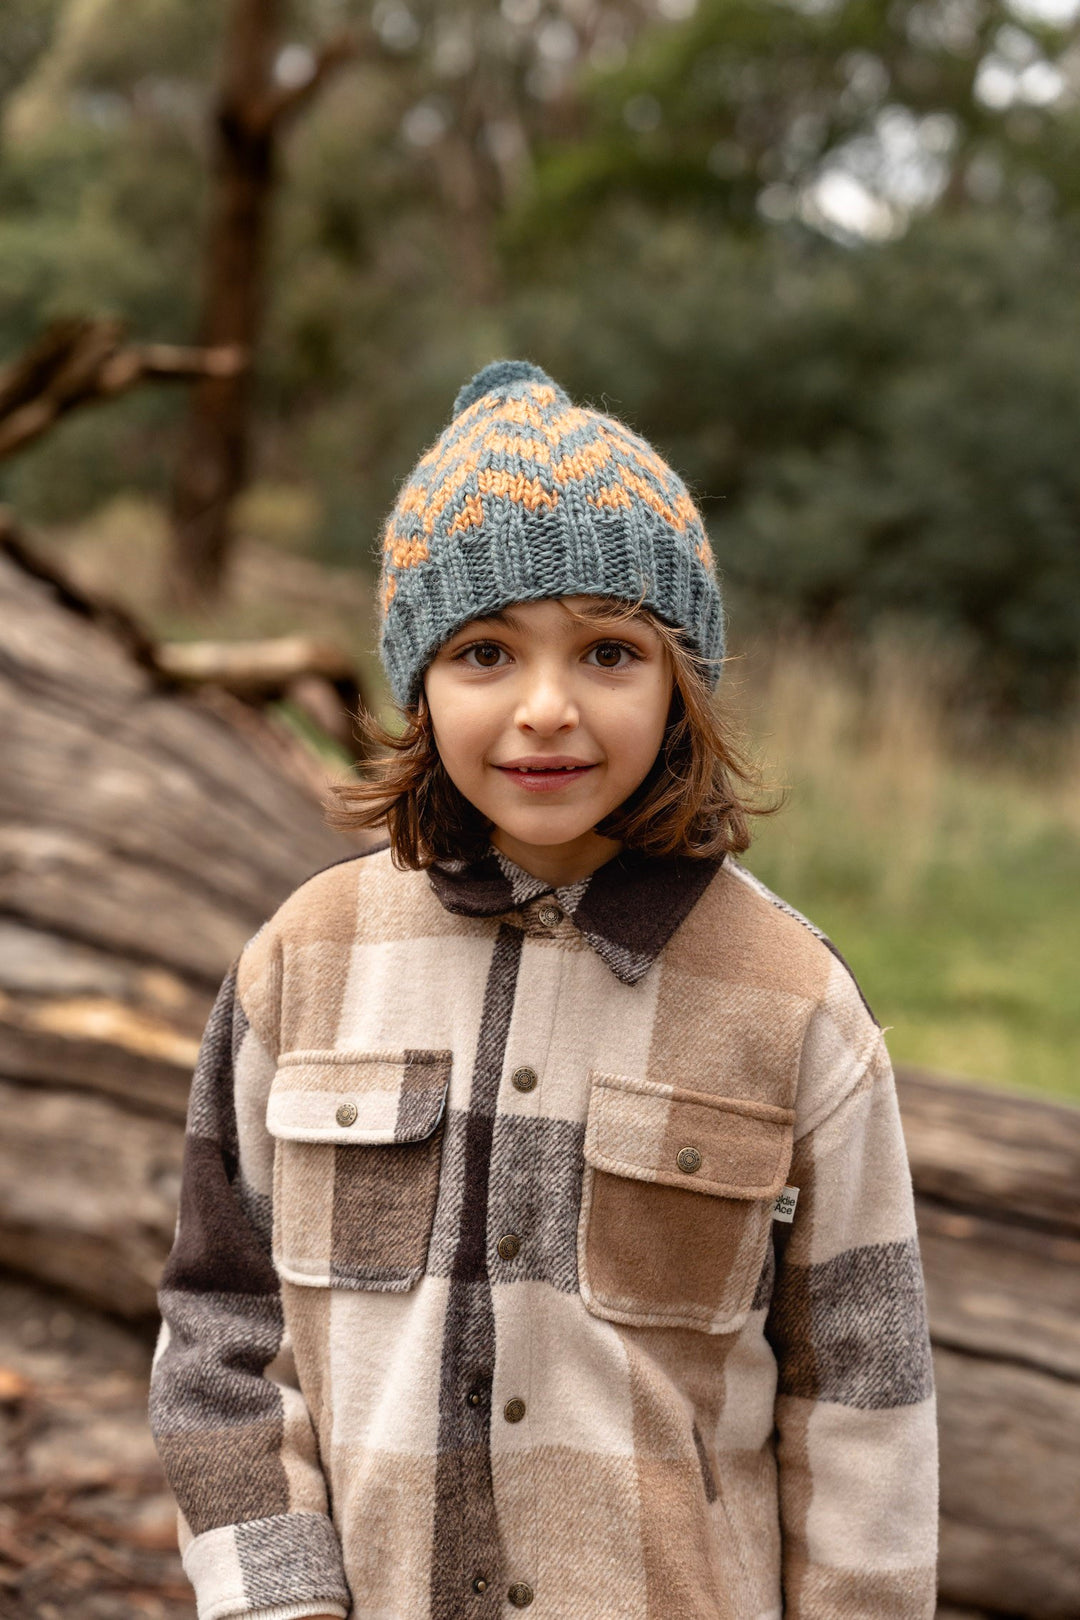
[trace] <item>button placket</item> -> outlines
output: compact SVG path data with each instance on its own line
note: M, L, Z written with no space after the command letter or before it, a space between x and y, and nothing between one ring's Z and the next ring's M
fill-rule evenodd
M536 1070L530 1066L520 1065L511 1072L511 1084L518 1092L529 1093L536 1089L539 1077ZM514 1260L519 1254L522 1244L521 1236L516 1232L506 1232L499 1237L496 1244L496 1251L500 1259L507 1262Z
M525 1128L510 1138L519 1154L505 1207L500 1208L491 1237L498 1277L511 1287L522 1274L520 1255L538 1262L543 1245L543 1224L533 1225L534 1213L543 1206L542 1160L538 1119L546 1115L540 1099L540 1083L558 1049L559 1008L577 963L574 951L542 952L536 996L512 1065L505 1073L514 1092L524 1094L507 1108ZM512 1560L523 1574L536 1567L540 1554L539 1499L530 1442L536 1347L527 1313L509 1313L502 1343L502 1361L490 1396L494 1422L507 1424L502 1445L513 1449L525 1465L513 1489L512 1506L521 1516L521 1541ZM527 1581L518 1579L499 1586L504 1600L517 1609L533 1604L535 1591ZM532 912L535 923L556 930L568 916L559 906L543 904Z

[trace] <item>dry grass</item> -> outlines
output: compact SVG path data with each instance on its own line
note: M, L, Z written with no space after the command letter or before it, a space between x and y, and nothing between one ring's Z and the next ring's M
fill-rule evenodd
M747 860L764 881L825 928L851 962L882 1021L891 1027L890 1045L898 1059L1021 1087L1080 1097L1080 1001L1073 982L1080 953L1080 729L1073 724L1036 740L984 738L978 750L955 739L972 731L947 705L955 671L941 653L898 639L882 639L860 659L860 666L804 641L788 638L737 663L733 692L772 777L788 786L787 804L776 819L762 823Z

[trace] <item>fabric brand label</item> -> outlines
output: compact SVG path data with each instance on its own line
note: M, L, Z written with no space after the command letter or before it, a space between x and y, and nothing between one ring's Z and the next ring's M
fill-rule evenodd
M773 1209L773 1219L789 1223L793 1221L799 1191L798 1187L786 1186L777 1197Z

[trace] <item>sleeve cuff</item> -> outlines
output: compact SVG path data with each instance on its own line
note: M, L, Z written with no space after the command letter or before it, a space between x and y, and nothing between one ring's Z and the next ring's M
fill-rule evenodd
M183 1552L183 1567L195 1590L199 1620L254 1620L293 1620L322 1613L347 1616L351 1601L345 1578L339 1541L330 1518L320 1513L288 1513L208 1530L192 1539Z
M303 1602L252 1611L244 1615L243 1620L305 1620L311 1616L337 1616L341 1620L347 1620L347 1610L342 1604L323 1602L317 1603Z

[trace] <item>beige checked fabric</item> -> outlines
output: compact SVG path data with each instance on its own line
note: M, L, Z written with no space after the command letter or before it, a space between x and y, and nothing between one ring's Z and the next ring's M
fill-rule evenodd
M316 873L250 939L223 983L206 1030L192 1087L179 1221L160 1296L163 1321L151 1387L151 1425L180 1509L181 1545L202 1620L292 1620L321 1612L363 1620L488 1620L528 1607L542 1620L925 1620L935 1611L938 1487L935 1395L910 1176L887 1049L850 973L827 939L735 862L622 853L581 883L553 890L492 849L481 859L403 873L384 848ZM797 1187L793 1219L775 1219L778 1197Z

